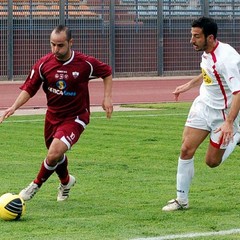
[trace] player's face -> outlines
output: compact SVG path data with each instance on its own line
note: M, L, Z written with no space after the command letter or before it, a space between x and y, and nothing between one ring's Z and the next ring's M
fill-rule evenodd
M203 35L202 29L197 27L193 27L191 30L191 34L192 34L190 42L193 46L196 51L205 51L207 48L207 38L206 40L204 33Z
M71 53L72 39L69 41L68 42L66 34L63 30L63 32L57 33L53 32L51 33L50 42L52 52L58 60L62 61L66 61L67 60L71 57Z

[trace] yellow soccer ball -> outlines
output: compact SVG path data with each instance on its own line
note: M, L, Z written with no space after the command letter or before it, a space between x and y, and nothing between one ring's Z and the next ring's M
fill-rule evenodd
M23 214L25 213L26 207L24 200L18 195L17 194L9 193L4 193L0 198L0 218L6 221L16 220L20 219Z

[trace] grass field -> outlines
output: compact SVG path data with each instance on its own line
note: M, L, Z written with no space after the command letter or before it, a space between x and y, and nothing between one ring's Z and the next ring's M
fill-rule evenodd
M8 222L0 220L1 240L19 239L24 240L32 239L41 240L121 240L144 238L148 239L198 239L211 240L240 239L240 234L227 234L228 230L240 228L240 179L239 168L240 162L239 149L235 150L228 160L218 168L210 169L204 164L204 157L207 141L202 145L195 156L195 175L190 194L190 210L167 213L160 210L169 199L176 197L175 188L176 169L183 127L189 107L188 103L137 105L147 109L128 112L114 112L111 120L107 120L104 113L93 113L91 122L77 144L68 153L70 172L77 178L77 183L71 190L70 197L66 202L58 203L56 199L58 183L57 175L52 175L37 194L31 201L26 202L26 213L20 221ZM9 192L17 193L34 179L42 161L46 155L46 151L43 139L43 128L44 116L13 116L0 125L1 146L0 165L0 176L1 182L0 195ZM226 231L219 236L193 236L197 233L216 233L220 231ZM171 235L182 235L177 238Z

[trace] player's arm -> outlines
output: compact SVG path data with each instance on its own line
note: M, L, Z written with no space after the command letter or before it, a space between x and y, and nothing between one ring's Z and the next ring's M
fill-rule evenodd
M112 75L103 78L104 86L104 97L102 103L102 107L106 112L106 114L107 118L111 118L112 112L113 112L112 95Z
M201 74L197 76L192 79L188 82L184 84L177 87L173 92L174 96L175 96L175 100L178 101L178 98L180 94L181 93L185 92L193 88L201 85L203 79L202 74Z
M227 145L233 138L233 125L234 121L238 115L240 110L240 92L236 92L238 93L233 94L232 104L231 105L229 113L226 117L226 119L224 123L220 128L216 130L216 132L221 131L220 140L222 137L223 141L223 144Z
M13 114L14 114L14 112L24 104L30 99L30 96L28 92L24 90L19 94L19 95L15 101L12 106L5 110L3 114L0 118L0 123L1 123L7 118Z
M111 118L112 112L113 112L112 95L112 70L110 66L103 62L102 62L95 58L90 56L88 56L87 61L91 63L93 71L92 76L97 76L98 78L102 78L104 83L104 97L102 103L102 108L105 110L107 118Z
M238 115L240 110L240 92L233 94L233 97L231 107L228 115L226 119L226 121L230 123L231 124L233 124L234 121Z

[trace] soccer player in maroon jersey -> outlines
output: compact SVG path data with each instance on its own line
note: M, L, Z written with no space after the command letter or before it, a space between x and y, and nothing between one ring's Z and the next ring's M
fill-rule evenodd
M90 113L89 92L88 86L89 80L96 78L102 78L104 85L104 97L102 102L102 106L106 113L107 118L110 118L113 110L112 99L112 71L110 66L102 62L91 56L88 56L71 49L73 41L70 28L59 24L52 32L50 36L50 43L52 52L44 56L36 62L25 82L21 87L21 92L11 107L5 110L3 114L0 118L0 124L5 119L12 115L15 111L35 95L41 86L46 94L47 102L47 110L45 118L45 126L44 133L46 146L48 150L47 154L35 179L24 189L18 194L25 200L30 200L40 188L45 181L51 176L53 172L56 172L60 180L57 201L63 201L68 198L70 189L76 182L74 176L70 175L68 171L68 160L65 153L77 142L80 136L89 122Z

